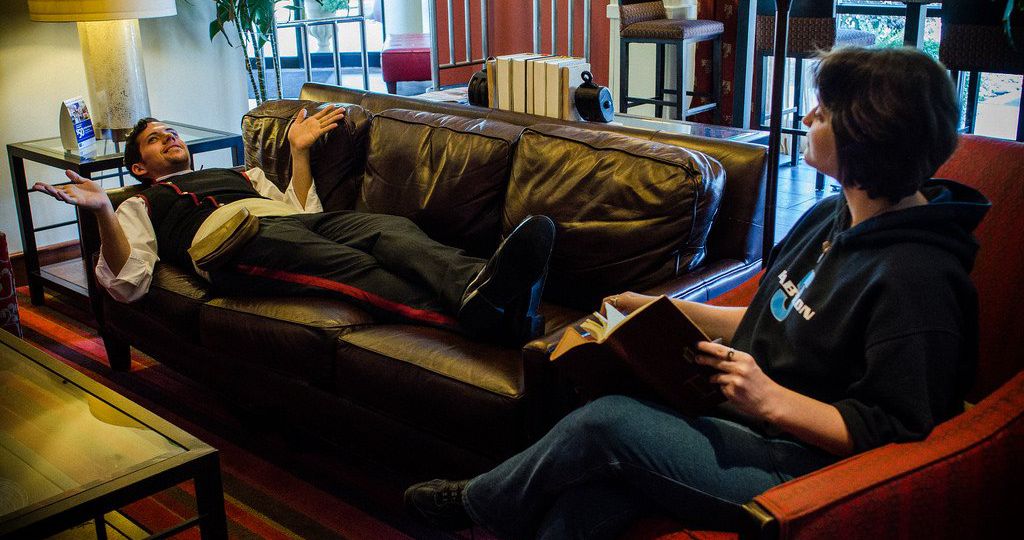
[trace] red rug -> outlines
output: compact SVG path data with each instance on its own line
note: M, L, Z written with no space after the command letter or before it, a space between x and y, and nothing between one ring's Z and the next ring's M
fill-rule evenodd
M272 430L220 400L216 392L198 385L134 350L130 373L111 371L102 345L88 314L48 295L45 306L31 306L25 287L18 289L22 324L27 341L220 450L229 534L231 538L341 538L348 539L445 538L408 517L401 510L401 492L407 480L384 467L348 455L324 443L297 435ZM123 508L120 512L134 524L148 532L159 532L195 515L193 484L186 483ZM197 530L181 532L173 538L200 538Z

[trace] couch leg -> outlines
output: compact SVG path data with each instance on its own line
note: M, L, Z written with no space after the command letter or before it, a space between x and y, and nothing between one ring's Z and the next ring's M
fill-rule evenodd
M388 93L393 94L397 94L397 81L395 82L386 82L387 89Z
M102 337L110 366L114 371L130 371L131 353L131 346L126 342L108 335Z

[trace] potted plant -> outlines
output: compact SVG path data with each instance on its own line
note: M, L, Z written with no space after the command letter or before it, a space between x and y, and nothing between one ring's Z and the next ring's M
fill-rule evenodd
M338 11L349 9L350 0L305 0L304 5L305 11L302 18L308 20L318 19L336 16ZM325 25L309 26L309 32L315 39L317 43L317 52L325 52L329 50L329 44L333 34L329 25Z
M216 18L210 23L209 32L211 42L218 34L223 35L229 46L235 47L226 25L232 23L238 47L241 52L252 89L257 103L262 103L268 99L266 84L265 61L262 48L269 41L275 46L274 55L275 59L274 63L278 96L282 94L280 68L277 61L276 40L270 39L275 29L275 9L282 0L213 0L216 7ZM249 46L253 49L256 61L251 63L248 53ZM285 9L296 9L291 5L285 5Z

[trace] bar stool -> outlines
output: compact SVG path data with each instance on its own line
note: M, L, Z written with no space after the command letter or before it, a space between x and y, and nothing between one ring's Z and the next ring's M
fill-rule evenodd
M980 81L980 73L1024 74L1024 36L1015 36L1016 50L1010 45L1001 21L1003 10L1002 4L995 2L979 2L960 0L945 0L942 7L942 28L940 40L939 59L951 72L951 77L956 85L957 99L962 104L966 98L965 124L963 131L970 133L975 132ZM1018 107L1017 141L1024 141L1024 104ZM968 76L967 94L963 95L962 77Z
M791 154L791 166L797 165L799 154L799 137L807 134L801 123L804 113L802 105L804 60L815 57L820 51L826 51L838 46L870 46L875 44L875 35L864 31L837 27L836 12L836 0L793 0L790 13L790 26L787 47L787 58L795 58L793 106L782 110L782 116L792 115L791 128L782 127L782 133L792 135ZM764 108L767 102L767 71L763 67L765 58L773 55L775 22L775 0L757 0L757 10L755 44L761 74L755 107L758 115L758 129L768 130L769 111ZM816 174L815 190L824 190L824 175L820 172Z
M657 118L662 116L664 106L675 107L675 120L682 120L705 111L714 110L714 123L720 123L721 77L722 52L721 37L724 31L723 23L711 20L668 19L663 3L659 1L635 1L623 0L620 4L621 27L620 32L620 88L619 111L625 113L631 107L646 104L654 104ZM655 94L653 98L628 97L629 46L633 43L656 44L656 61ZM686 91L685 75L686 71L686 44L712 40L712 92L700 93ZM675 45L679 60L674 89L665 89L665 45ZM688 108L685 103L685 96L708 98L710 102L696 107ZM666 95L674 95L674 100L667 100Z

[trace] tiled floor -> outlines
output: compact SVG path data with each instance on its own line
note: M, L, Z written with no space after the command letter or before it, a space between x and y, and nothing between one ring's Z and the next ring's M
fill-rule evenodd
M801 215L818 201L825 197L838 193L838 184L835 180L826 177L826 183L823 191L815 191L815 184L816 171L801 160L796 166L790 166L788 157L783 157L779 172L775 237L778 242L796 222Z

